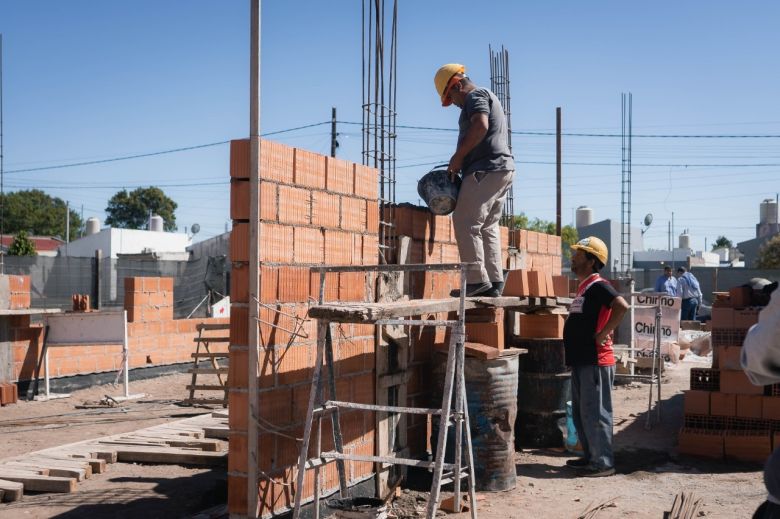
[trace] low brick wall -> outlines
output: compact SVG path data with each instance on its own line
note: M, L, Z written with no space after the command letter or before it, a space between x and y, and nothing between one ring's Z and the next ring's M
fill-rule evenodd
M125 308L128 312L128 344L130 369L192 362L191 356L195 347L194 339L198 334L196 328L199 323L229 324L229 318L173 319L173 279L153 277L126 278ZM49 353L49 371L52 378L116 371L122 366L122 347L117 345L87 345L50 348ZM25 381L34 379L43 344L43 327L39 324L31 324L29 316L11 317L10 330L14 360L14 381ZM227 343L215 343L209 347L212 352L227 352ZM227 336L227 331L205 331L203 336Z

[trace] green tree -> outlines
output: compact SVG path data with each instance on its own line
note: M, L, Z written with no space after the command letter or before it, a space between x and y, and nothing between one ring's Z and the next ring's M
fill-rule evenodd
M567 260L571 260L571 251L570 247L579 240L578 233L576 227L571 225L567 225L562 228L562 233L563 255Z
M150 212L163 218L165 231L175 231L177 227L175 217L176 203L171 199L158 187L138 188L131 192L124 189L116 193L108 202L106 224L113 227L132 229L142 229L147 227Z
M771 269L776 269L780 268L780 233L769 240L760 248L757 261L756 268Z
M59 198L49 196L41 190L33 189L4 194L0 200L3 206L4 226L4 233L15 234L22 230L34 235L66 237L66 214L67 206L66 202ZM70 219L71 239L75 239L82 224L80 216L70 208Z
M524 229L554 235L556 234L556 227L555 223L537 218L530 219L524 212L519 213L521 214L513 216L515 228ZM571 256L570 246L578 241L578 234L576 228L570 224L562 227L561 231L562 245L562 255L568 260Z
M29 238L25 230L19 230L16 234L8 250L8 255L13 256L33 256L37 255L36 249L34 243Z
M729 249L733 247L733 242L724 236L720 235L713 244L711 251L719 248L729 248Z

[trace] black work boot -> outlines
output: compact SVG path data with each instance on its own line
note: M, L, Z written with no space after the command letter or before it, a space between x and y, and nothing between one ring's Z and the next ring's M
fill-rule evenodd
M492 286L490 282L482 282L480 283L472 283L474 284L467 283L466 288L466 297L470 297L481 296L492 289ZM460 297L460 289L455 289L450 292L451 297Z

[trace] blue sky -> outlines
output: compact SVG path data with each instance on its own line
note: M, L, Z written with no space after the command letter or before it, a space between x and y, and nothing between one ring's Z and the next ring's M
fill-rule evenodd
M157 156L96 165L23 172L19 170L122 157L219 142L248 136L249 1L245 0L139 0L120 2L33 0L0 0L0 25L4 46L4 122L6 190L40 188L103 220L107 200L120 189L159 184L179 205L176 218L180 228L199 222L203 239L223 232L229 220L228 148L225 144ZM635 135L780 135L779 4L766 1L617 2L399 1L398 124L453 129L457 123L458 109L439 107L431 78L441 63L463 62L476 83L489 86L488 44L509 49L513 131L554 131L556 106L562 106L564 132L620 134L620 92L632 92ZM697 139L636 137L633 142L633 224L651 211L656 219L645 236L648 247L666 248L668 223L674 211L676 235L688 227L696 249L722 234L737 242L754 237L760 202L780 191L780 138L721 138ZM342 122L361 121L361 1L268 1L263 2L261 131L270 132L328 121L334 105ZM571 224L576 206L593 207L596 220L620 217L620 138L565 136L564 141L563 221ZM555 142L552 136L513 135L516 161L515 211L550 220L555 218ZM415 183L431 167L413 165L447 161L455 146L453 131L399 129L397 200L416 202ZM284 143L329 154L329 124L274 136ZM360 126L339 124L340 157L361 161Z

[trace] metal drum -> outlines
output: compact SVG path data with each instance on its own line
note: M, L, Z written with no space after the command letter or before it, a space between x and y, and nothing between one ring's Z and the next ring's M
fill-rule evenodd
M476 484L477 491L501 491L514 489L516 485L516 472L514 458L514 427L517 411L518 355L503 355L497 359L485 360L466 357L464 367L469 418L471 430ZM440 407L447 356L438 352L434 358L434 386L432 407ZM449 427L448 434L446 458L450 463L454 458L454 427ZM434 454L438 438L438 420L434 418L431 438Z
M528 447L564 447L566 424L566 404L571 398L571 376L565 365L565 353L562 339L516 339L513 346L528 349L528 354L521 356L521 364L518 376L518 412L515 426L516 432L515 436L517 448Z
M446 169L434 169L421 178L418 182L417 190L419 195L423 199L430 209L432 213L439 215L447 215L453 212L457 202L461 181L460 176L455 176L455 182L451 181L449 173Z

